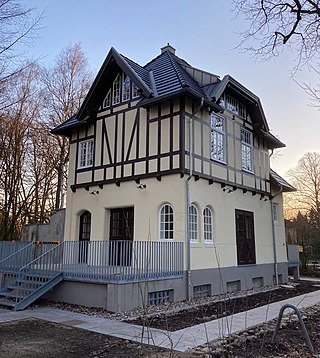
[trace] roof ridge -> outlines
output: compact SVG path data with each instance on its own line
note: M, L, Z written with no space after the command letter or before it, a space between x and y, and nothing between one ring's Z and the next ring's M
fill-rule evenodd
M180 66L174 58L173 59L173 54L168 51L166 51L168 57L169 57L171 64L172 64L175 71L181 83L182 87L189 87L189 86L186 80L184 75L181 71L181 67Z

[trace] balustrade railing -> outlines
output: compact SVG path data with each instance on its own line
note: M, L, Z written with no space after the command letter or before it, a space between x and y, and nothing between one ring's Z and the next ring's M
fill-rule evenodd
M67 279L73 279L85 281L114 282L143 281L147 280L174 277L179 277L183 275L183 242L119 241L65 241L60 244L58 250L50 250L57 245L54 243L46 244L32 243L15 253L0 262L0 272L17 271L23 266L33 261L37 264L32 268L40 270L51 270L55 269L63 272L63 277ZM41 257L41 265L39 266L40 261L35 261L37 257Z

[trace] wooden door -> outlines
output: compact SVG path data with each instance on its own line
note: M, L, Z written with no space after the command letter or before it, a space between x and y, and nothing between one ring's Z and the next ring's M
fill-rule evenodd
M110 248L109 263L112 265L128 266L131 265L132 253L133 230L134 224L134 207L126 208L112 209L110 215Z

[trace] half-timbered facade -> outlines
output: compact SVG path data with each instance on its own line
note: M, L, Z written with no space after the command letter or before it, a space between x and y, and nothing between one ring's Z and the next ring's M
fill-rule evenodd
M154 297L178 300L239 289L244 289L287 281L287 265L282 208L282 192L295 190L270 169L270 155L275 148L285 147L283 143L271 134L259 98L231 76L220 77L194 67L175 55L175 50L168 45L161 49L161 54L143 66L111 49L77 115L53 130L55 134L68 136L70 140L70 159L65 236L65 241L84 242L79 260L90 264L87 255L90 242L109 241L117 252L107 265L131 267L136 259L133 244L141 242L170 243L183 243L183 269L179 278L144 280L150 303L154 303ZM141 304L139 282L109 286L108 293L101 298L105 306L113 310L127 309ZM77 301L65 287L60 296ZM145 258L155 258L154 254L144 251ZM162 262L166 257L156 257ZM88 292L88 303L92 295Z

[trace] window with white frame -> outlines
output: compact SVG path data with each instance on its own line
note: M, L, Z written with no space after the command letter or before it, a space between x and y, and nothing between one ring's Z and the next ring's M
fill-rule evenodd
M79 168L84 168L89 167L93 165L93 160L94 144L93 139L92 139L80 142L79 147L78 167Z
M136 98L140 96L139 92L139 88L133 83L132 84L132 98Z
M206 207L203 212L204 228L204 241L207 243L212 243L213 241L213 217L211 209L208 207Z
M225 118L218 116L214 114L211 114L211 159L216 160L221 162L225 162Z
M120 74L118 74L115 79L113 83L113 94L112 102L114 105L120 103L120 99L121 83L121 78Z
M222 97L220 103L221 105L233 113L244 119L246 118L246 106L236 99L229 95L225 95L225 98Z
M166 204L161 207L160 212L160 219L159 217L160 225L160 240L173 240L173 220L174 222L173 215L173 209L171 205L167 204Z
M103 102L103 108L107 108L110 107L111 103L111 90L110 88Z
M238 101L229 95L226 95L226 108L232 112L238 115L239 113L239 108Z
M253 142L252 133L247 130L242 128L241 131L241 153L242 169L252 172L253 170Z
M189 208L189 229L190 241L193 242L198 242L198 211L195 205L191 204Z
M123 73L122 90L122 101L126 101L130 99L130 92L131 82L129 77L124 73Z

